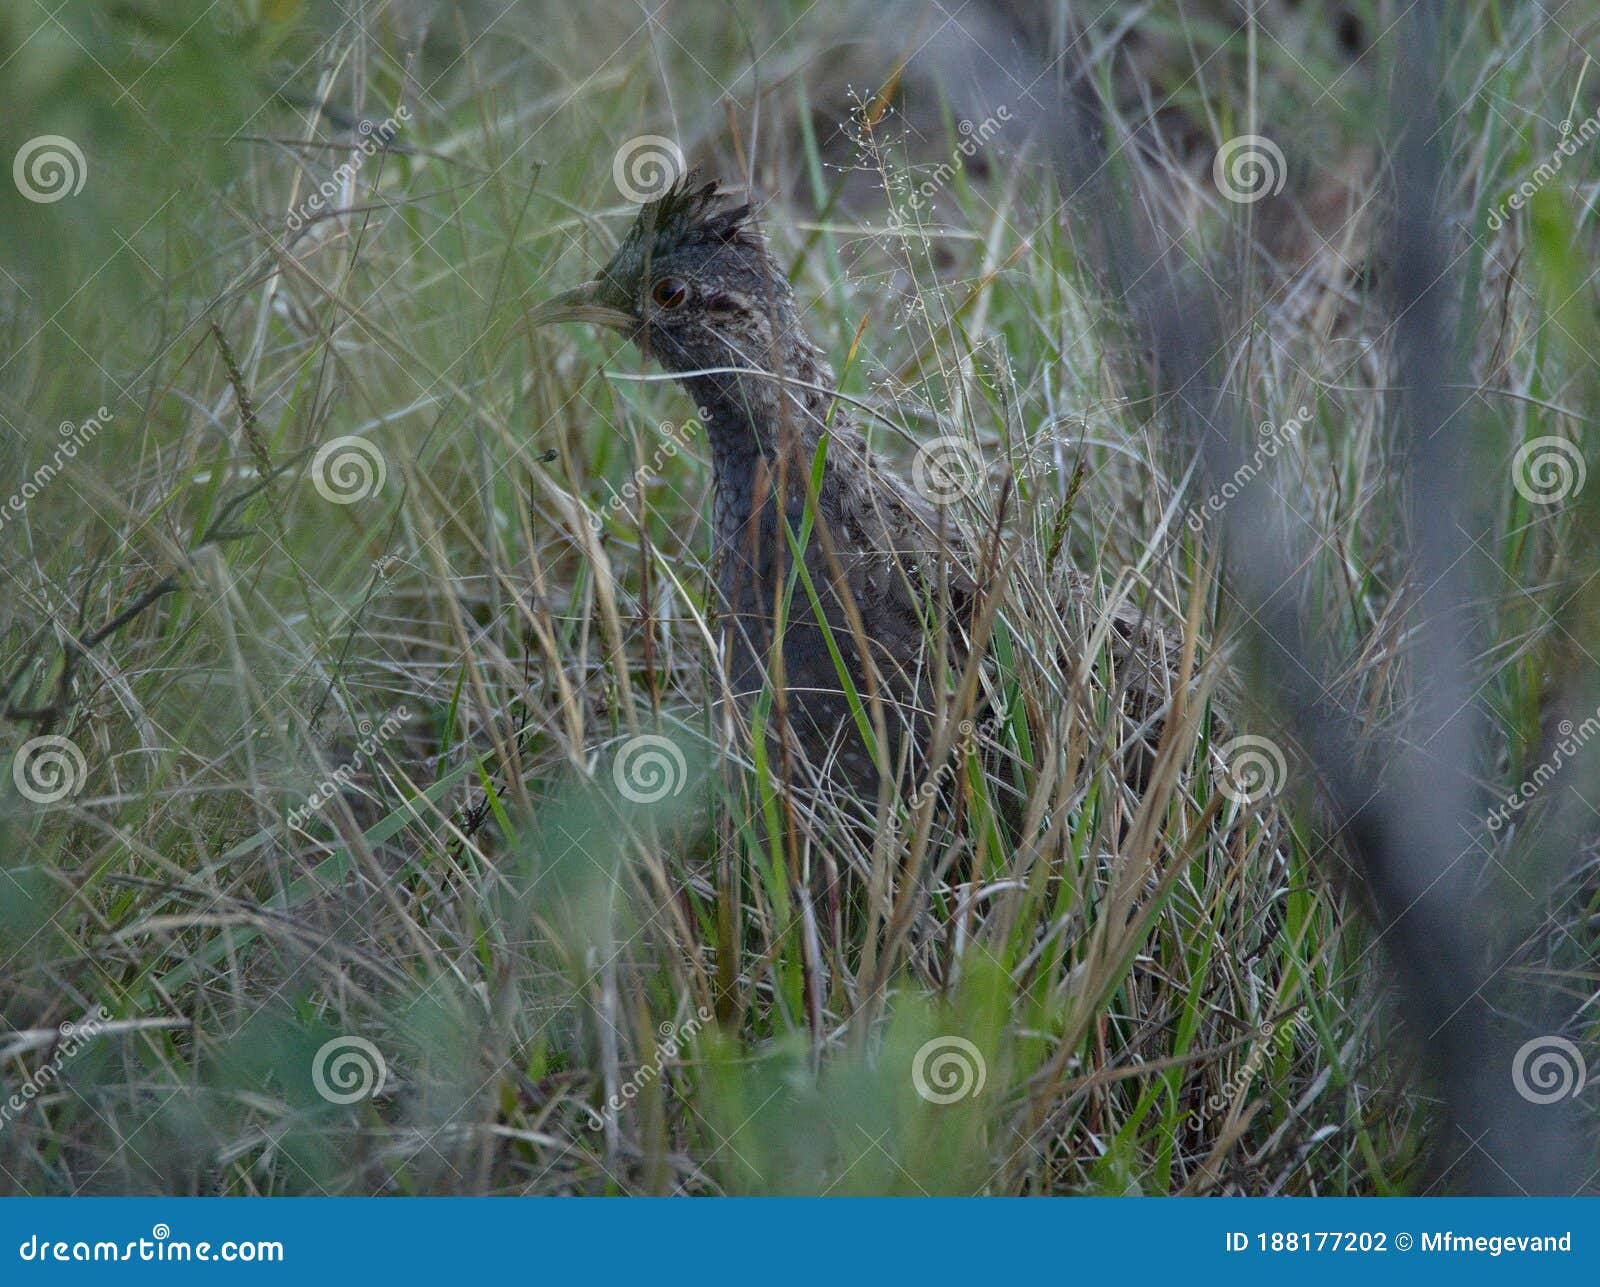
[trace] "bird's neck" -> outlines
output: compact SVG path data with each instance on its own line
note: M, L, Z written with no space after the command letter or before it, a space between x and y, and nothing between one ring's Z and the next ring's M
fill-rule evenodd
M820 353L805 337L797 335L765 370L748 373L690 374L681 381L699 408L707 429L717 490L716 523L719 539L731 539L755 510L763 492L774 486L780 474L789 480L785 489L794 498L803 488L827 425L834 393L833 375ZM824 458L824 479L833 468L832 462Z
M776 496L785 496L784 514L795 531L801 526L807 482L824 434L835 435L840 427L830 423L834 393L834 378L819 350L799 333L763 371L686 375L681 381L698 406L707 429L715 479L715 501L712 519L719 585L726 609L738 613L770 611L773 594L787 564ZM837 467L831 447L824 455L822 493L833 493Z
M771 359L756 369L685 375L680 380L696 403L706 424L715 465L738 464L762 456L775 463L783 453L803 449L814 451L824 427L834 395L834 378L820 351L803 334L795 333ZM730 360L729 368L745 364Z

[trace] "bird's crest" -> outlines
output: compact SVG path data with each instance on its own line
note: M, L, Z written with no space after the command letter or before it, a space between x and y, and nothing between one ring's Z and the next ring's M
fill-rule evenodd
M712 247L738 243L757 245L760 241L749 223L753 207L747 202L731 205L732 195L722 191L716 181L703 181L699 170L690 170L658 198L643 205L621 248L641 260L660 258L696 246Z

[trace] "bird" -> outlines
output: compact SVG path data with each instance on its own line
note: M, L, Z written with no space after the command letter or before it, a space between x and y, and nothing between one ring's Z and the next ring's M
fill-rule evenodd
M986 583L979 571L981 553L938 506L875 454L838 391L828 359L803 326L792 286L759 225L754 206L691 170L641 209L609 261L592 279L533 308L528 324L586 323L614 330L672 375L695 403L707 433L713 468L712 553L728 691L744 710L766 689L781 749L811 769L814 784L841 783L860 797L874 795L885 776L914 779L942 710L964 684L970 711L976 687L968 663L984 641ZM1111 634L1131 713L1145 721L1164 699L1175 642L1147 619L1125 613ZM1065 598L1079 612L1088 600L1089 579L1073 568Z

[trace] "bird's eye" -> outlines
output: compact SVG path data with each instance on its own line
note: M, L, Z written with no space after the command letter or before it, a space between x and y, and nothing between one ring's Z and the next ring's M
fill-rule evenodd
M688 300L689 290L688 283L679 277L667 276L656 281L651 290L651 295L655 304L665 310L674 310L681 307Z

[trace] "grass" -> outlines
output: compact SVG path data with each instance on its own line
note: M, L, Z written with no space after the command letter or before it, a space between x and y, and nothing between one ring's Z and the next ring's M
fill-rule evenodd
M21 1193L1392 1193L1424 1190L1438 1110L1390 1007L1378 950L1307 766L1258 694L1212 527L1187 523L1207 486L1168 435L1132 334L1104 294L1079 228L1055 222L1044 169L995 158L957 172L926 212L906 209L926 162L960 146L959 116L908 84L894 111L844 116L826 72L839 21L805 5L739 7L732 22L686 6L653 23L605 2L582 25L533 4L440 18L422 43L405 8L369 5L366 26L317 4L150 4L118 13L0 18L6 155L45 132L75 138L88 158L83 192L45 205L0 191L7 337L0 389L7 494L103 405L106 424L0 528L0 659L6 756L40 736L68 737L84 763L75 791L42 804L0 779L3 1088L35 1090L0 1126L0 1189ZM585 278L632 212L611 177L623 141L659 131L706 155L752 154L776 195L764 215L851 414L907 473L918 442L951 436L986 472L951 515L975 533L1005 533L993 672L1028 810L1009 828L978 756L952 731L934 746L940 791L909 782L867 804L791 797L713 714L707 458L684 395L597 334L527 331L528 306ZM1286 539L1307 552L1290 594L1345 661L1336 681L1377 731L1403 716L1411 687L1381 244L1383 201L1371 111L1392 65L1380 46L1353 65L1330 29L1275 8L1253 29L1190 5L1122 8L1156 58L1139 76L1103 61L1120 161L1239 316L1229 373L1253 420L1274 427L1309 412L1227 504L1285 504ZM1484 2L1453 44L1451 158L1479 475L1485 581L1480 696L1497 730L1481 776L1496 797L1533 772L1552 688L1577 693L1593 642L1589 500L1535 506L1508 484L1514 448L1547 436L1581 444L1593 387L1593 171L1574 163L1494 235L1483 221L1595 99L1581 30ZM1150 604L1192 647L1199 688L1171 717L1149 790L1133 797L1115 769L1123 718L1095 681L1058 660L1117 601ZM1568 999L1574 1036L1591 1037L1593 887L1578 868L1518 968ZM1216 196L1209 151L1250 126L1292 157L1288 197L1243 209ZM1221 755L1241 734L1271 739L1286 768L1253 803L1222 790ZM390 150L306 108L322 99L376 122L409 107ZM1085 623L1055 608L1068 563L1092 575ZM52 1033L103 1006L110 1019L69 1059ZM626 799L613 767L646 747L636 769L661 800ZM1524 826L1472 838L1514 870ZM327 216L303 204L343 164ZM905 227L859 192L894 191ZM1353 5L1377 33L1389 5Z

